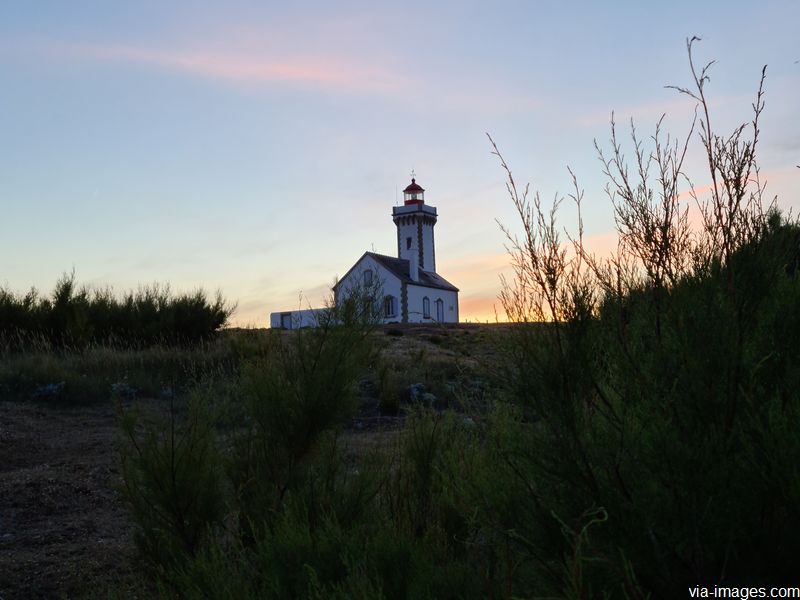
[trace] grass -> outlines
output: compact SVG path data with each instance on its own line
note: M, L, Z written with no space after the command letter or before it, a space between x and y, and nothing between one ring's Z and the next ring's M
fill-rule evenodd
M248 356L247 339L238 339L236 334L224 333L216 339L189 346L156 345L144 348L125 348L115 345L96 343L83 348L55 347L45 344L31 347L25 352L5 350L0 352L0 390L5 397L18 400L44 400L67 404L105 401L113 395L125 397L167 397L183 393L204 378L224 379L236 375L244 357Z
M0 393L3 397L20 401L36 400L61 404L103 402L112 397L131 398L167 398L183 395L203 380L227 381L238 376L244 363L257 358L272 336L291 337L291 332L250 329L223 330L213 339L188 346L159 344L143 348L109 343L95 343L82 347L57 346L42 338L30 338L25 342L26 351L20 352L11 344L0 345ZM435 333L408 328L403 336L386 335L383 329L372 334L380 348L378 362L367 366L362 376L372 387L362 400L366 404L380 402L382 394L396 398L395 414L400 408L400 400L408 398L407 389L414 384L420 384L448 404L454 404L464 389L495 385L498 375L496 348L498 336L493 326L465 326Z

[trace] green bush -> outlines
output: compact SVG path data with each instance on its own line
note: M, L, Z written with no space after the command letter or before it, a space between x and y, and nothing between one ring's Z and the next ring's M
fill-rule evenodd
M30 350L43 342L58 348L84 348L92 344L134 346L138 347L156 344L187 344L207 340L226 324L234 309L218 294L211 300L202 289L191 293L173 294L169 288L156 285L118 296L108 289L90 290L86 287L78 287L74 273L63 275L58 281L50 298L41 297L35 289L20 297L5 289L0 289L0 346L10 350Z
M386 361L382 361L377 365L378 395L378 408L382 414L393 415L397 414L400 409L400 384L398 376L390 364Z
M180 419L173 404L166 422L141 424L137 414L129 411L122 412L121 469L124 484L121 490L134 518L139 525L135 539L142 555L153 569L161 573L167 573L199 553L204 538L212 534L212 528L220 526L224 512L221 465L213 419L202 402L196 401L191 403L184 419Z
M307 459L313 455L322 434L339 426L355 409L355 382L374 354L371 338L375 323L371 321L350 320L343 307L324 317L317 328L296 330L289 335L277 334L271 337L262 356L256 359L244 370L239 387L239 399L244 409L242 433L234 440L234 476L242 505L240 513L248 519L268 519L282 502L287 491L302 477Z
M237 375L233 387L225 392L234 399L215 422L203 417L199 404L193 404L185 427L177 427L174 417L163 428L149 427L139 434L133 419L122 420L127 442L122 456L127 498L140 529L140 548L150 563L158 566L165 589L196 590L199 581L220 592L230 590L228 578L217 579L217 575L237 569L218 545L232 543L253 565L263 559L264 553L282 547L281 560L292 560L291 544L302 552L303 527L318 536L328 530L325 523L350 521L362 508L359 498L370 493L366 477L351 477L337 445L335 431L354 409L354 382L373 357L372 332L376 324L346 304L327 313L316 328L237 342L237 350L247 355L247 364ZM288 597L312 585L312 579L295 581L296 573L277 562L264 572L276 576L239 589L264 590ZM226 459L224 473L219 468L220 443L224 443ZM318 563L320 569L334 565L327 558ZM202 543L216 525L216 536ZM293 543L288 526L300 536ZM196 479L182 477L197 470ZM148 508L159 508L149 515ZM314 552L319 550L316 536Z

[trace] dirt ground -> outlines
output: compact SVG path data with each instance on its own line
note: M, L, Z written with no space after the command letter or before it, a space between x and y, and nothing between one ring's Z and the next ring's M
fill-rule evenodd
M120 594L124 597L142 596L142 586L137 577L135 548L133 542L134 526L115 487L119 480L115 440L118 433L116 410L112 403L60 408L43 403L1 401L0 406L0 600L52 598L94 598ZM354 420L348 432L348 445L351 453L364 456L378 445L394 444L401 418L365 416ZM136 401L144 410L154 410L155 401Z
M0 600L47 598L104 597L109 591L134 580L132 525L114 488L118 475L114 445L116 433L116 417L113 405L61 408L36 403L0 402Z

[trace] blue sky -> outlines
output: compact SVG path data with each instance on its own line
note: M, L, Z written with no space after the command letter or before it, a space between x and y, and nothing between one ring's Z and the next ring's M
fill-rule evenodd
M366 249L393 254L396 234L389 214L413 167L440 215L436 233L438 272L461 288L462 318L490 319L507 261L497 220L516 226L500 169L484 133L491 133L520 181L530 181L547 201L569 191L568 164L584 189L585 232L601 247L610 239L613 222L592 140L605 144L612 109L622 125L632 116L644 135L664 112L668 131L685 136L694 104L664 85L690 83L685 37L703 37L695 51L698 63L716 59L709 90L716 125L723 131L747 120L762 65L769 65L759 164L782 208L800 208L800 123L797 100L800 95L800 5L796 2L615 2L480 2L332 3L71 2L2 3L0 17L0 285L22 292L32 285L48 292L59 275L74 268L79 281L122 290L154 282L170 282L174 289L217 288L239 304L236 322L265 326L269 312L306 304L319 305L336 275L342 275ZM689 164L696 186L705 182L697 151ZM571 225L572 208L564 205L565 226Z

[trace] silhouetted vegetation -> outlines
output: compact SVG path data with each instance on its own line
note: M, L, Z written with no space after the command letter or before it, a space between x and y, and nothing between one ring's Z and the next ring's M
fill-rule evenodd
M697 201L701 225L692 229L679 189L686 144L666 141L657 126L649 149L633 133L633 167L629 172L613 123L610 159L601 151L621 243L615 256L600 261L584 249L579 230L569 250L561 242L554 211L544 211L538 197L517 190L509 170L509 192L523 222L523 236L509 234L516 278L504 288L502 299L507 312L523 323L547 319L547 328L524 325L515 329L510 377L514 408L505 429L509 442L502 450L507 468L505 481L516 481L522 491L506 528L518 562L546 561L535 571L537 584L521 592L584 598L604 593L622 597L677 597L696 585L764 585L791 582L798 553L800 483L792 466L800 457L796 433L800 420L797 387L800 365L798 306L800 289L796 266L800 253L800 227L765 204L755 156L763 98L759 85L752 123L724 137L712 130L705 93L708 66L697 73L692 63L693 88L678 88L699 101L700 139L706 154L712 186L708 201ZM580 207L582 192L577 188L572 197ZM502 504L491 509L505 515Z
M175 294L168 287L150 286L118 296L109 289L91 289L77 285L74 273L62 275L49 298L33 289L23 296L0 288L0 344L9 349L24 349L45 343L58 348L84 348L92 344L121 345L127 348L148 346L158 344L192 344L209 339L226 324L234 309L218 294L211 300L201 288L191 293Z

